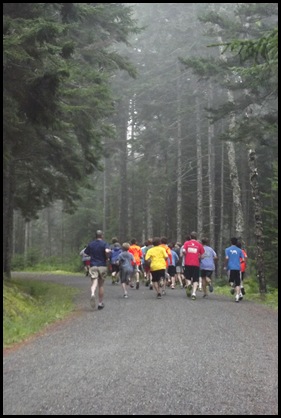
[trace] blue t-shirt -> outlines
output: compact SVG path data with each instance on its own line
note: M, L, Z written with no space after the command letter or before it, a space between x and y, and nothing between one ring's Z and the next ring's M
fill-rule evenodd
M241 270L240 258L244 259L244 255L241 249L238 247L234 245L231 245L231 246L225 249L225 256L228 257L228 261L227 270Z
M116 263L118 260L119 255L121 254L122 250L121 246L115 245L111 250L111 257L110 259L112 264Z
M179 259L179 257L177 253L172 249L171 248L172 260L172 264L170 261L170 257L168 257L168 266L173 265L171 266L176 266Z
M90 266L96 266L100 267L102 266L106 266L106 249L109 249L109 245L103 240L99 239L96 239L88 244L88 245L84 251L85 253L91 257L90 262Z
M206 245L203 245L205 252L203 255L203 258L200 259L200 269L203 270L214 271L215 269L214 257L218 256L217 255L215 251L210 247Z
M127 271L125 272L133 273L134 269L132 262L135 262L135 259L133 255L127 251L122 251L118 258L120 270Z

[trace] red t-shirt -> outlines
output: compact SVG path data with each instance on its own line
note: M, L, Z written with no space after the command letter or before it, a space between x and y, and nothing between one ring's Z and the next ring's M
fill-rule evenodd
M185 257L185 265L192 266L200 266L200 255L204 254L205 251L203 245L199 242L193 239L192 240L186 241L183 246L183 248L186 252Z

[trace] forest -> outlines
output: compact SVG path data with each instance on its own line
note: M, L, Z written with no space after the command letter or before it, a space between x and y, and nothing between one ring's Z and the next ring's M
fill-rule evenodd
M278 141L278 3L3 3L3 277L10 277L15 258L71 260L93 238L97 229L102 229L108 242L116 235L121 243L135 237L140 245L149 237L166 236L169 242L184 242L189 232L196 230L199 238L207 237L219 256L218 275L222 274L224 251L233 236L240 237L247 251L252 271L256 274L261 294L268 284L278 288L278 217Z

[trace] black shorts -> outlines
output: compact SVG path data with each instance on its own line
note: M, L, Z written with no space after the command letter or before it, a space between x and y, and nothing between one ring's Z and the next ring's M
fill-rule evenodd
M111 267L111 271L114 272L118 273L120 269L119 265L115 264L112 264Z
M240 270L230 270L229 273L229 282L234 284L234 287L239 286L240 286L241 283Z
M152 278L152 282L159 282L161 278L164 279L165 275L165 269L161 270L159 270L151 271Z
M168 274L173 277L175 276L176 272L176 266L172 265L168 266Z
M211 278L213 271L207 270L202 269L201 272L201 277L203 278L207 278L205 277Z
M193 279L193 282L199 282L199 275L200 271L199 266L193 266L185 265L184 271L184 275L187 280L189 280Z

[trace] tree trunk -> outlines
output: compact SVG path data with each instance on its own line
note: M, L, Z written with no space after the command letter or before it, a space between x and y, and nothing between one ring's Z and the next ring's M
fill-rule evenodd
M52 219L51 208L49 207L47 207L47 241L48 257L51 257L52 255Z
M203 179L202 172L202 152L201 135L200 108L199 99L196 95L196 139L197 161L197 230L198 238L202 238L203 228L203 204L202 206L203 198L203 190L202 183Z
M153 222L151 210L152 206L152 193L151 188L150 179L148 176L147 187L146 206L146 213L147 231L147 238L153 238Z
M177 165L176 169L177 173L177 184L176 205L177 224L176 233L177 241L182 243L182 136L181 113L181 75L179 67L179 62L177 65L177 72L178 76L177 81Z
M13 246L13 227L14 205L14 167L11 161L9 161L6 166L3 173L3 274L3 278L11 279L11 265Z
M256 239L256 261L257 275L259 282L259 289L261 294L266 293L266 284L264 266L264 241L263 232L262 211L260 197L259 192L258 177L258 173L256 165L256 152L253 146L248 152L248 159L250 171L250 183L252 191L252 195L254 206L255 233Z
M222 140L221 149L221 169L220 190L220 228L219 235L218 252L217 250L218 256L218 269L217 274L221 276L223 276L224 270L223 271L224 263L223 241L224 231L224 162L225 158L224 147L224 143Z
M228 141L226 142L227 148L227 152L229 164L230 176L231 183L232 187L233 203L233 207L235 215L235 226L234 224L235 233L238 237L242 237L244 232L244 220L241 201L241 191L239 183L237 166L236 162L235 153L235 148L233 142Z
M119 232L118 236L121 241L128 239L128 181L127 168L128 160L127 137L128 108L124 103L120 105L120 124L118 128L118 133L120 144L120 199L119 222Z
M231 185L232 185L233 201L233 206L235 217L235 224L234 228L235 230L235 234L242 238L244 231L244 218L242 209L241 198L241 192L239 183L239 179L236 161L235 148L233 142L227 140L227 151L229 164ZM235 125L235 116L233 113L230 117L229 126L229 131L231 132ZM234 98L233 93L229 90L227 90L228 101L232 103L234 102ZM227 63L226 57L223 53L220 58ZM221 43L224 43L220 35L217 40ZM220 47L221 53L224 47Z
M29 222L25 221L24 228L25 233L24 246L24 258L25 264L27 261L27 256L29 244Z
M209 239L210 245L214 247L215 245L215 207L214 203L215 199L215 186L214 163L214 148L213 144L214 134L214 125L209 122L208 125L208 178L209 200ZM208 106L211 109L213 102L213 86L211 82L209 83Z

